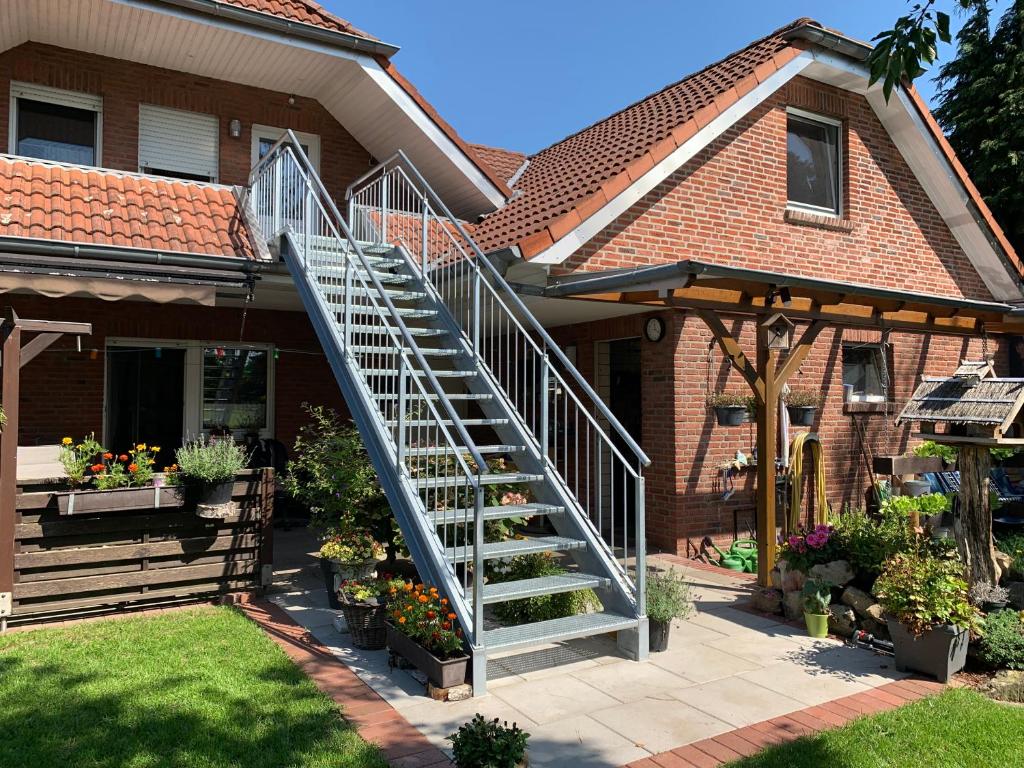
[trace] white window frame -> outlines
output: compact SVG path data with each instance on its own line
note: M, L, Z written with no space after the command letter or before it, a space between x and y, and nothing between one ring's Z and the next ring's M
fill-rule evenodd
M147 102L140 102L137 107L138 145L138 155L137 162L138 172L150 176L178 180L187 183L219 183L220 173L221 140L220 133L220 118L215 114L180 109ZM182 169L166 168L157 168L153 170L147 170L143 163L142 150L142 114L145 107L164 113L178 113L189 116L196 115L206 118L212 118L216 123L214 134L215 145L214 149L213 168L214 172L205 180L183 179L179 176L162 174L155 171L162 170L172 173L176 172L186 172Z
M91 167L102 167L103 99L100 95L54 88L26 82L11 81L9 99L9 132L8 153L19 157L17 150L18 120L19 112L18 99L23 98L61 106L92 111L96 113L95 132L95 163ZM36 158L29 158L41 162L57 162Z
M880 342L876 343L868 342L845 342L841 344L840 355L840 365L843 376L843 384L845 389L845 363L842 358L843 354L847 348L854 349L869 349L876 350L882 357L883 363L888 367L888 346ZM887 400L885 394L874 395L872 394L851 394L847 402L872 403L883 403ZM881 371L878 371L881 386ZM891 381L891 371L889 375Z
M843 152L844 137L842 121L837 119L793 107L787 107L786 143L788 153L788 117L792 116L810 122L815 122L837 128L836 167L836 208L830 208L788 200L788 157L787 160L787 209L806 212L838 218L842 218L845 204L843 193L845 178L845 160Z
M260 139L268 139L275 142L285 133L287 129L258 124L253 124L251 128L251 166L255 166L259 159L258 152ZM320 136L316 134L294 131L293 132L300 143L309 147L309 159L315 171L320 174Z
M210 431L202 428L203 390L203 350L208 347L241 348L267 352L267 425L258 432L261 439L274 438L275 414L274 404L276 395L274 345L267 343L244 343L215 340L180 340L124 337L111 337L106 340L106 348L125 347L129 348L170 349L185 349L184 409L182 441L193 439L200 435L207 437ZM110 392L109 368L104 360L104 387L102 432L104 442L108 436Z

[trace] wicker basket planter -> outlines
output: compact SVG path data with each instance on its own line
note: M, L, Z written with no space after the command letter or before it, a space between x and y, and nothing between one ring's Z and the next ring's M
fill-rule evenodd
M382 650L387 644L386 604L382 602L370 602L358 601L343 593L339 593L338 599L341 611L352 637L352 642L355 647L366 650Z
M342 581L363 579L374 576L377 567L380 561L374 559L357 562L346 562L320 557L321 570L328 595L329 605L332 609L341 610L342 604L338 597L338 591Z
M466 682L469 656L463 655L442 661L411 638L396 629L391 623L387 623L387 646L394 653L401 656L427 676L430 682L437 688L449 688Z
M177 488L169 486L148 486L144 487L122 488L104 490L79 490L55 494L59 515L71 515L121 511L139 509L177 509L182 507L184 502Z

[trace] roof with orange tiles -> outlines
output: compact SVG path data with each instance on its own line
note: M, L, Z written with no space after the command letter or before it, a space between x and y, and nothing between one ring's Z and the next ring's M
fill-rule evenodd
M219 0L219 2L252 11L263 13L292 21L364 38L371 40L378 39L357 28L347 21L330 13L311 0Z
M600 208L719 114L719 106L737 99L798 54L786 33L804 24L820 25L808 19L799 19L717 62L645 98L531 156L527 167L514 186L515 196L505 207L484 219L475 236L485 251L517 244L527 259L547 248Z
M808 44L798 38L800 31L815 28L839 35L812 19L800 18L715 63L643 99L531 156L527 167L513 186L514 195L506 206L485 218L474 231L474 238L486 252L516 245L524 258L530 258L547 249L612 200L739 99L796 57ZM914 87L908 93L930 134L935 139L999 246L1018 273L1024 275L1024 264L1008 241Z
M192 254L253 258L255 250L241 217L239 203L232 187L160 178L0 156L0 236L55 240L84 245L136 248Z
M527 159L527 155L524 153L480 144L468 143L468 145L479 158L501 176L506 182L511 179Z

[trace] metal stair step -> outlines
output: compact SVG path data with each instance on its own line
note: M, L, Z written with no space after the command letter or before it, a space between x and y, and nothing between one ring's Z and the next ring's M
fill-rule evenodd
M334 280L342 279L347 271L343 265L331 264L329 265L317 265L312 268L312 272L319 278L328 277ZM416 280L415 276L392 272L385 272L374 269L373 272L382 284L394 284L401 285ZM367 280L370 273L361 268L355 268L355 274ZM337 286L337 282L330 285Z
M498 484L508 484L537 482L544 479L544 474L510 473L486 473L480 475L480 480L483 485ZM414 485L418 488L430 488L463 485L466 481L465 476L440 476L436 477L415 478Z
M483 645L487 653L514 649L635 628L637 624L637 619L609 612L599 612L510 627L505 627L483 632Z
M392 301L417 301L426 298L426 293L419 291L409 291L398 289L391 289L385 288L384 293L391 298ZM361 286L353 286L351 289L351 295L355 297L378 297L382 294L374 287L365 288ZM343 287L335 284L324 286L326 295L343 295ZM332 288L336 290L328 290Z
M402 307L396 307L397 314L405 318L415 319L420 318L432 318L438 316L438 310ZM378 309L370 305L360 304L353 304L350 312L354 315L377 314ZM343 303L339 302L333 302L325 298L329 308L337 314L343 315L345 311L345 307Z
M478 372L474 370L445 370L433 370L433 374L439 378L464 378L477 376ZM395 375L395 369L362 369L365 374L370 375ZM425 372L419 369L411 369L410 374L417 376L426 376Z
M354 345L350 347L351 351L361 354L389 354L395 351L393 347ZM424 356L447 357L452 357L460 354L463 350L455 349L420 347L420 351Z
M493 395L489 394L463 393L446 393L447 399L451 401L483 401L493 399ZM376 400L397 400L397 393L374 393L371 397ZM427 393L426 399L435 401L439 399L439 395L435 393ZM424 394L417 394L416 399L424 399Z
M485 520L498 520L513 517L524 517L560 514L566 510L561 506L538 503L528 503L521 505L501 505L484 507L483 514ZM466 522L467 516L473 518L473 510L457 509L447 509L432 512L431 515L434 525L446 525Z
M475 449L482 454L499 454L520 452L526 450L526 446L519 445L497 444L492 445L477 445ZM452 453L452 448L445 446L430 446L428 447L406 447L405 451L405 455L418 456L444 455ZM469 452L468 448L461 446L457 449L466 456Z
M490 584L485 584L483 590L483 603L490 604L526 598L590 589L598 589L610 585L610 578L576 573L567 574L526 579L515 581Z
M502 426L509 424L509 419L503 418L469 418L460 420L464 426ZM406 420L404 425L412 427L431 426L435 424L436 420ZM443 419L442 423L448 427L454 424L454 420ZM397 426L398 420L391 419L386 422L390 426Z
M389 332L399 335L399 330L393 326L367 325L352 325L351 329L353 333L367 333L383 335ZM432 328L410 327L407 326L411 336L428 337L437 337L445 335L449 332L444 329Z
M567 551L586 548L586 543L581 540L555 536L547 536L527 539L519 539L483 544L482 557L486 560L512 557L525 554L544 552ZM467 546L450 547L445 552L446 556L450 562L465 562L472 561L474 557L474 548L471 544Z

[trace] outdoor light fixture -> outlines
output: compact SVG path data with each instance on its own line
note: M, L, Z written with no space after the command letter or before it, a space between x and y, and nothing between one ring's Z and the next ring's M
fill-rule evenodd
M782 287L779 291L778 295L781 301L784 306L790 306L792 302L792 298L791 293L788 287Z
M236 138L236 139L241 137L242 129L241 121L238 119L232 119L229 123L229 134L232 138Z
M289 95L287 101L288 105L294 107L296 104L296 100L297 102L295 95L291 94L293 95Z

